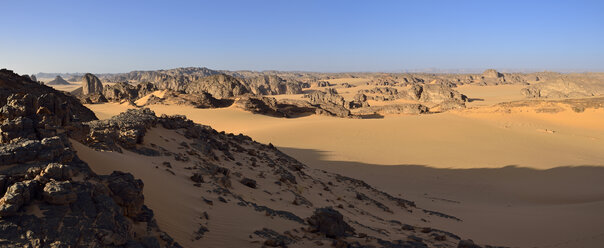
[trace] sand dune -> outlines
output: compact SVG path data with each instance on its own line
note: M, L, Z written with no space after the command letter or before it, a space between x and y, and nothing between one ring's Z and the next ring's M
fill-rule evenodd
M154 105L149 107L159 114L183 114L197 122L212 126L218 130L236 133L244 133L262 142L275 144L279 146L303 149L315 149L328 152L327 160L360 162L383 165L416 164L442 168L495 168L511 165L516 165L542 169L572 165L604 165L604 128L599 128L598 124L604 114L604 110L590 110L583 113L532 114L528 113L507 114L490 112L484 113L471 111L428 115L406 116L390 116L383 119L361 120L313 116L290 119L276 118L253 114L232 108L220 109L196 109L191 107L179 106ZM128 108L116 104L89 105L99 116L110 116ZM553 135L539 130L556 130Z

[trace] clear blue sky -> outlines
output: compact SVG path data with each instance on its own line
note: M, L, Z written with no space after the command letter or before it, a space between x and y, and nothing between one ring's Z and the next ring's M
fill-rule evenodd
M16 1L3 1L0 17L0 67L10 68L20 73L51 72L120 72L192 66L204 66L215 69L338 71L399 71L407 69L436 68L452 69L483 68L494 68L604 71L604 1L369 1L262 1Z

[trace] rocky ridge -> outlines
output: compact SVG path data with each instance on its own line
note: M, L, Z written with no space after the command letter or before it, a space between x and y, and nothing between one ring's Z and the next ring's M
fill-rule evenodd
M0 246L7 247L179 247L168 234L160 231L153 217L153 212L144 205L143 183L127 173L115 172L110 175L96 175L75 153L68 138L84 138L88 130L81 121L91 121L97 119L92 112L80 104L77 99L33 81L28 77L23 77L4 69L0 73L0 129L1 133L0 148Z

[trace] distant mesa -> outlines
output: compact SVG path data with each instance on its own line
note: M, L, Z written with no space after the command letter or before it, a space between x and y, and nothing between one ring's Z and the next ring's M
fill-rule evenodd
M488 69L484 71L483 74L482 74L484 78L487 78L494 79L503 77L503 74L500 73L494 69Z
M54 80L50 81L47 83L45 84L50 85L69 85L70 83L63 79L61 76L57 75Z

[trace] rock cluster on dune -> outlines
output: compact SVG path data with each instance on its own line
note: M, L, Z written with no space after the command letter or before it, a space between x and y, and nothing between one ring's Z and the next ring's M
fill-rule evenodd
M76 99L6 70L0 70L0 133L0 245L4 247L71 247L75 246L96 247L179 247L168 235L160 231L153 217L153 212L143 205L143 183L129 174L117 172L110 175L96 175L75 153L67 137L84 137L86 130L80 122L95 120L96 116ZM134 222L143 225L142 229L135 227Z

